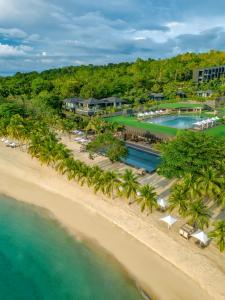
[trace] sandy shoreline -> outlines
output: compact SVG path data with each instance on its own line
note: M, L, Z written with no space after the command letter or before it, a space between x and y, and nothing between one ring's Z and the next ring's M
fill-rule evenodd
M93 194L88 188L80 187L74 183L70 183L49 168L40 166L38 162L30 159L28 155L17 150L13 150L0 145L0 192L15 198L47 209L66 227L73 232L79 232L96 242L114 256L143 287L153 299L181 300L212 299L220 300L225 299L225 256L218 253L213 249L200 250L186 241L175 239L172 234L162 230L155 225L155 217L141 218L131 209L125 203L105 201L102 196Z

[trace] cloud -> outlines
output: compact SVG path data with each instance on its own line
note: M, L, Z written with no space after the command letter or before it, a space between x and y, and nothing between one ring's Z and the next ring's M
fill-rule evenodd
M225 50L225 25L224 18L225 0L217 0L216 3L210 0L199 1L191 0L186 1L180 0L103 0L99 1L87 0L69 0L65 1L57 0L0 0L0 69L4 73L20 71L41 70L52 67L57 67L66 65L89 64L103 64L111 62L132 61L138 57L147 58L153 58L166 57L188 51L206 51L213 48Z
M24 56L29 52L33 49L32 48L28 46L22 46L24 45L18 46L12 46L5 44L1 44L0 42L0 57L11 57Z

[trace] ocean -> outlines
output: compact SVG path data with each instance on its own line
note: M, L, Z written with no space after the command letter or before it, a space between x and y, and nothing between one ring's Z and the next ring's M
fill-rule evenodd
M43 300L71 300L139 300L143 299L140 292L133 281L126 273L116 261L100 248L92 245L85 241L82 241L69 234L59 223L51 218L47 212L29 205L4 196L0 196L0 300L34 300L38 299Z

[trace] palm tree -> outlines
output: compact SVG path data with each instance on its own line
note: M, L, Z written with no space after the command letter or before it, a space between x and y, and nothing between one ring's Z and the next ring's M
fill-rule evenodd
M213 168L211 167L206 168L208 169L201 170L197 179L196 180L196 185L198 189L199 195L207 198L208 199L215 199L215 196L220 194L221 190L221 185L223 181L223 180L219 175L217 171Z
M172 211L175 209L178 209L179 214L184 217L186 216L188 208L189 202L190 201L187 196L186 191L183 186L182 184L175 184L173 188L169 198L169 210Z
M138 204L141 204L141 210L142 212L147 208L152 214L152 210L154 206L155 208L158 206L157 203L157 195L155 191L154 187L148 184L145 185L141 186L139 190L140 196L138 196L137 200L136 200Z
M209 237L215 238L216 240L217 245L220 251L223 252L225 249L225 220L220 220L214 223L214 230L209 233Z
M94 179L93 185L94 187L94 191L96 194L99 190L100 191L103 193L105 192L105 183L104 172L102 172L99 177L95 176Z
M72 174L72 167L74 163L74 159L71 157L67 158L66 158L58 161L55 167L55 168L59 173L63 175L66 174L67 174L67 177L71 177L69 175L70 171Z
M87 174L87 178L86 180L87 184L89 187L94 185L97 179L101 176L103 172L102 169L101 170L99 166L92 166L94 167L89 167L88 173Z
M137 196L137 191L140 185L138 181L138 177L131 171L133 170L126 169L124 173L124 174L121 175L122 183L120 184L121 194L129 200L129 204L132 204L131 200L135 200Z
M190 202L189 204L187 214L190 218L190 222L195 228L197 227L201 229L203 229L205 225L206 226L208 227L209 220L211 215L207 207L203 201L201 200L197 200L193 202Z
M105 123L101 118L97 117L92 117L85 129L86 133L90 130L96 133L97 134L99 134L103 131L105 127Z
M216 203L222 207L223 209L225 206L225 184L224 182L224 186L223 186L219 195L217 195L216 199Z
M17 114L11 117L9 125L7 127L7 132L10 137L20 141L24 141L26 139L27 133L25 120L19 115Z
M56 158L55 156L56 161L60 161L72 157L72 150L68 149L64 144L60 143L56 144L55 150L56 154L55 152Z
M54 166L54 165L56 162L56 158L57 152L56 154L57 141L56 141L50 137L48 139L47 137L41 145L39 156L39 161L40 159L41 164L45 164Z
M119 191L118 190L119 183L118 180L118 176L117 172L113 171L107 171L102 174L103 178L103 186L104 186L103 190L104 194L105 194L112 197L113 199L114 193L115 190Z
M196 185L196 179L194 175L190 173L185 175L181 183L182 183L184 195L185 193L188 199L194 199L197 195L198 187Z

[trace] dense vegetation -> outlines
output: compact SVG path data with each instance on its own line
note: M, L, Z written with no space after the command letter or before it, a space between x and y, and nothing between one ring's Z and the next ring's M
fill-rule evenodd
M177 209L179 213L182 217L187 217L189 221L194 227L203 229L205 226L208 227L212 211L210 208L219 206L225 208L225 138L213 137L201 132L184 131L178 134L176 139L168 143L161 146L162 154L162 163L158 172L169 178L178 177L178 182L173 186L169 200L169 207L170 211ZM225 250L225 219L215 223L215 230L210 236L217 238L218 244L221 251Z
M77 96L87 98L91 97L100 98L111 96L118 96L136 103L140 99L149 99L149 92L163 92L168 98L175 99L177 90L181 89L186 92L188 97L196 97L196 91L200 89L212 89L223 95L225 88L225 82L223 78L205 83L199 86L192 82L192 73L194 69L201 67L220 65L225 65L225 52L212 51L208 53L200 54L188 53L167 59L156 60L150 59L146 61L139 59L133 63L110 64L106 66L95 66L91 65L87 66L72 67L67 67L45 71L41 73L33 72L25 74L18 73L12 77L5 77L0 78L0 97L11 99L19 98L24 103L33 103L37 106L44 106L47 104L56 109L60 109L62 98Z

